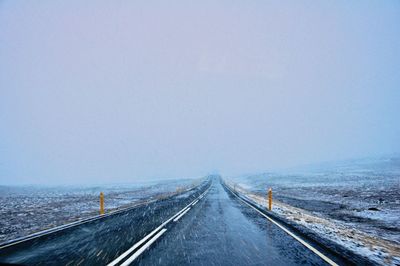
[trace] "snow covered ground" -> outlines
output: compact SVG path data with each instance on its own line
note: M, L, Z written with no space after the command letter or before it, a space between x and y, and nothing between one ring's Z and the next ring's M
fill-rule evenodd
M295 223L300 224L321 234L338 244L343 245L362 255L367 256L376 262L384 264L400 264L400 156L387 157L357 160L313 166L309 166L278 173L267 173L238 177L229 179L242 193L250 195L254 201L266 206L265 196L268 188L272 186L275 202L273 211Z
M0 186L0 243L37 232L43 230L93 216L99 214L99 195L102 191L105 196L105 212L130 206L149 199L167 196L200 183L203 179L177 179L175 180L167 180L137 183L77 187L71 186L48 187L32 186Z

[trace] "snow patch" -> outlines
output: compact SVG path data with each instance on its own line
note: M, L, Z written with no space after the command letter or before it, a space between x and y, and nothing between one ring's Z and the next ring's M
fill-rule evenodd
M400 247L396 242L383 239L358 230L342 221L319 216L315 213L275 200L273 202L273 212L287 221L303 226L313 231L322 237L330 240L339 245L351 250L357 254L368 257L372 261L378 264L385 265L400 265ZM265 196L252 192L245 188L240 184L234 183L230 181L225 181L228 186L249 200L255 203L262 208L267 208L267 200Z

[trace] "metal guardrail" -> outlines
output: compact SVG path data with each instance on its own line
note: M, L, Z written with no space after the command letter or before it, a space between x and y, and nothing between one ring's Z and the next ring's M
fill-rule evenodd
M104 201L104 193L102 196L100 193L100 214L87 218L66 224L58 226L21 237L17 238L4 242L0 244L0 250L8 248L31 240L52 234L68 229L84 224L92 222L97 220L104 219L111 216L129 211L142 206L176 196L190 191L204 184L205 181L196 186L185 189L175 193L166 198L161 198L151 199L141 202L137 203L132 206L116 210L111 211L105 214ZM103 207L103 213L101 212Z

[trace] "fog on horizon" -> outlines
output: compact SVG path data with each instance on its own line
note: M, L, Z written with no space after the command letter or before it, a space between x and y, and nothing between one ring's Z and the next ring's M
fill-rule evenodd
M65 1L0 1L0 185L27 184L65 184L130 182L164 178L200 177L210 173L237 175L318 162L395 153L400 152L400 1L203 1L199 2L175 1Z

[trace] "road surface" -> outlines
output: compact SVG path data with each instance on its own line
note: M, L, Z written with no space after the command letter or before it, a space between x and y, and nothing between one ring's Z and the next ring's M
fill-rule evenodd
M206 188L207 184L195 189L190 191L182 195L140 206L131 210L100 219L51 234L47 235L4 248L0 248L0 263L7 263L27 265L104 265L114 259L146 235L152 230L201 194Z
M0 249L0 262L34 265L40 264L53 265L126 265L130 263L140 265L301 265L327 265L326 261L250 207L246 206L224 187L216 177L210 186L205 184L202 187L180 196L142 206L129 211L92 222L4 249ZM343 263L339 258L331 257L334 261Z
M244 205L225 190L219 181L214 183L203 201L199 201L198 205L187 213L175 227L165 234L153 248L148 250L138 261L138 265L328 265L323 260L251 208Z

